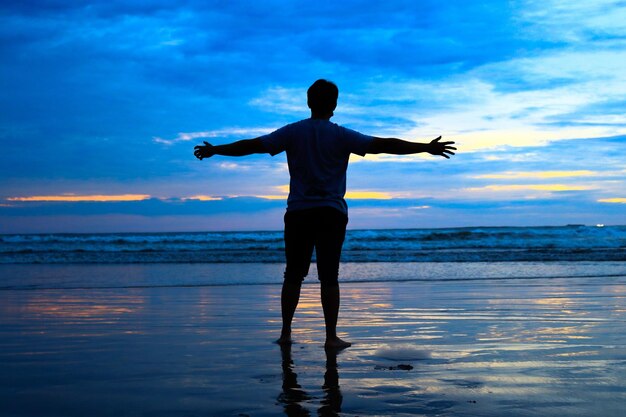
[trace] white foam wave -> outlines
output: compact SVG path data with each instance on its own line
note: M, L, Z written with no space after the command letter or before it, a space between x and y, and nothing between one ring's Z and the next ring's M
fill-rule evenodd
M431 355L430 351L411 345L398 345L394 346L389 346L378 349L373 356L393 361L412 361L429 359Z

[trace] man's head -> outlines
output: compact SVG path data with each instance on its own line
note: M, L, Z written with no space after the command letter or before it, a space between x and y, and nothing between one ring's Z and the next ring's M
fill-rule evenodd
M337 105L338 93L338 88L334 83L324 79L319 79L310 86L307 92L307 103L312 112L317 115L327 115L332 116Z

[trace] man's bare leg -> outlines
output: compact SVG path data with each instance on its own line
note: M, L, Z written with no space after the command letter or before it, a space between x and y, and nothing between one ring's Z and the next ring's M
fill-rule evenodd
M340 303L340 293L339 286L329 286L321 285L321 298L325 321L326 331L326 338L325 347L339 349L345 348L351 346L351 343L343 340L338 337L336 333L336 328Z
M281 294L282 327L280 338L275 342L279 344L288 344L292 342L291 335L291 325L293 317L299 301L301 286L301 282L293 283L286 280L283 283Z

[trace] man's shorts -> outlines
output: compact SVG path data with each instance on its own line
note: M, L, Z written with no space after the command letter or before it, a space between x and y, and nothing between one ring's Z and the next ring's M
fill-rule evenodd
M284 235L286 260L285 281L301 283L308 274L314 247L316 251L318 277L322 286L338 286L338 275L340 258L348 221L348 216L333 207L319 207L304 210L288 211L284 216L285 226Z

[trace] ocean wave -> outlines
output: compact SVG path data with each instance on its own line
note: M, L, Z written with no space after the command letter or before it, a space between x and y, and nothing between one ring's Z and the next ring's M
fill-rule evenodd
M349 262L466 262L535 260L540 261L565 260L569 261L590 260L626 260L626 226L595 227L577 226L554 227L423 229L374 230L348 230L342 259ZM167 262L191 263L244 262L284 262L282 231L265 232L206 232L184 233L86 234L2 235L0 242L0 263L144 263Z
M140 250L111 251L107 252L79 250L70 252L56 251L42 252L26 251L10 254L0 254L0 264L23 263L280 263L284 262L284 253L280 250L255 249L247 250L206 250L162 251L157 249L145 248ZM545 262L560 261L626 261L626 250L615 250L611 249L599 250L583 249L573 250L550 250L531 249L527 250L493 250L487 251L479 250L473 251L451 250L427 251L369 250L343 251L341 261L348 262L496 262L541 261Z

